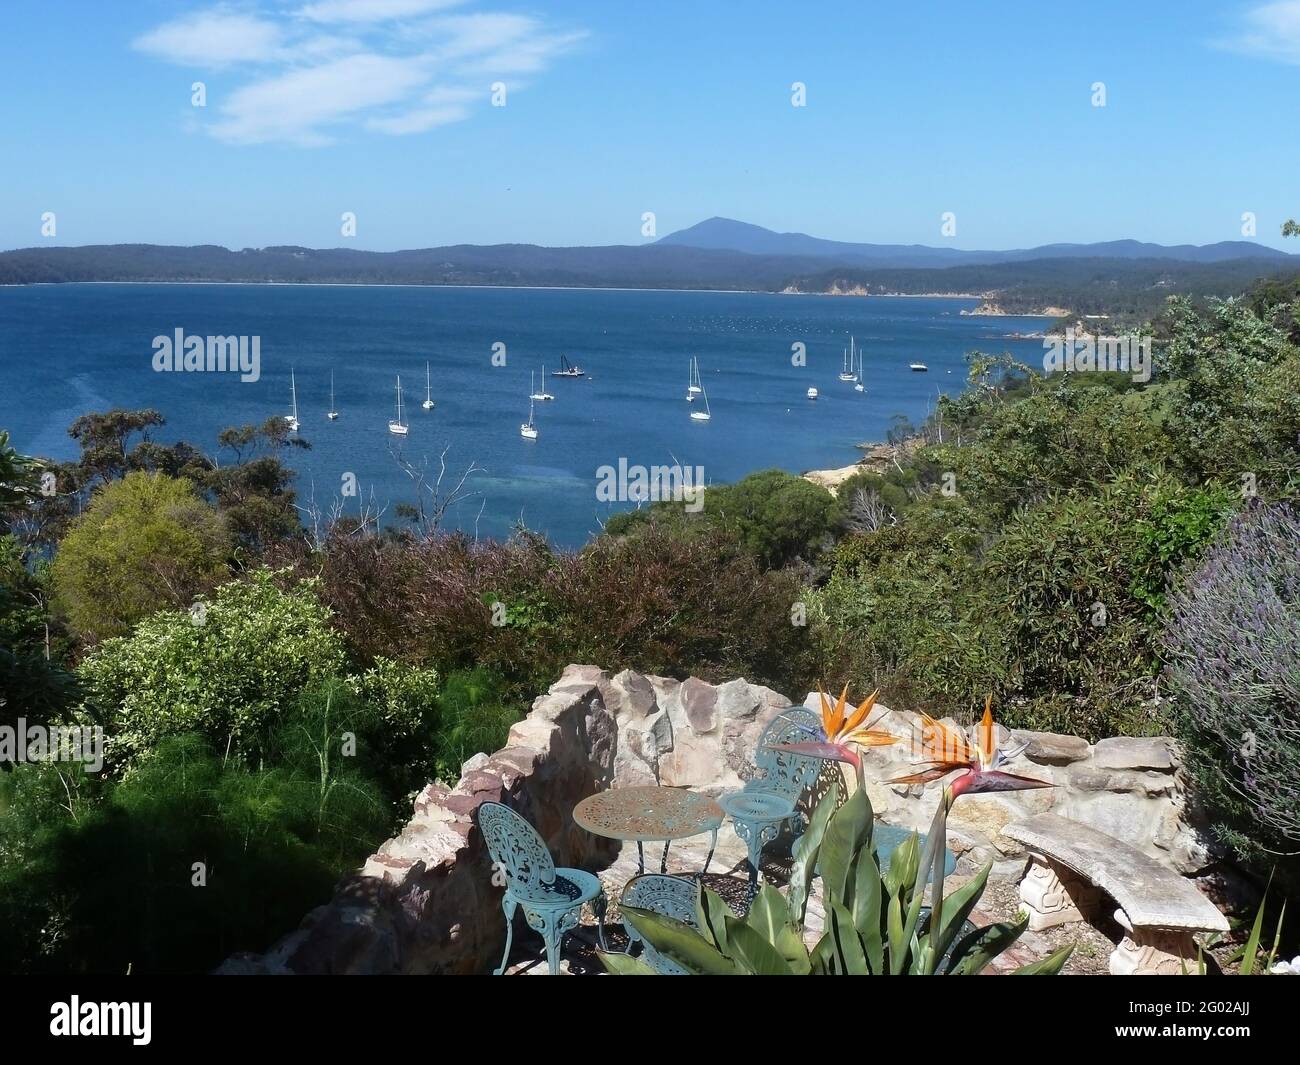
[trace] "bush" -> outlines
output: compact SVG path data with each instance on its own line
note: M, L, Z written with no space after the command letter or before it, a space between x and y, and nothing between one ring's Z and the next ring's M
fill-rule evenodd
M198 595L213 588L226 572L226 559L232 545L222 517L200 498L190 482L155 473L135 472L100 489L83 515L73 521L57 552L52 571L60 607L76 632L93 641L124 634L133 623L161 608L185 607Z
M47 764L21 767L0 776L0 839L29 834L40 846L21 856L0 845L0 960L8 972L113 973L195 972L209 969L237 950L258 950L297 925L304 913L329 895L336 880L371 850L388 826L389 814L376 789L341 760L322 773L317 762L256 771L225 759L198 735L171 737L141 761L128 779L109 785L102 801L70 817L56 768Z
M1220 836L1244 855L1267 865L1278 854L1290 854L1289 877L1300 884L1300 865L1294 857L1300 848L1300 729L1300 509L1289 505L1256 506L1233 520L1224 537L1172 597L1172 617L1161 638L1169 660L1165 676L1177 713L1177 726L1200 797L1216 819Z
M264 753L271 733L306 689L342 674L345 660L342 638L329 625L329 611L317 600L315 583L303 581L284 591L276 585L274 572L259 569L246 580L223 585L199 613L165 611L140 622L130 636L106 640L79 667L91 702L109 724L109 753L114 762L129 761L153 748L164 737L197 731L217 749L258 761Z
M439 701L439 718L435 778L450 783L458 782L462 764L475 753L491 753L505 746L510 727L523 716L524 708L511 702L506 694L504 680L499 674L481 668L454 672L449 675Z

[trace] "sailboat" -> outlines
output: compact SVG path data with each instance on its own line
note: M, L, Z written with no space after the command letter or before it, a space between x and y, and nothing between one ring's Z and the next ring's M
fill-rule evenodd
M561 359L561 369L552 372L552 376L559 377L581 377L585 376L585 371L578 366L569 363L566 356L562 354Z
M539 434L538 430L534 422L534 409L532 391L533 393L533 374L530 370L530 404L528 421L520 425L520 432L521 436L527 439L537 439Z
M398 374L396 384L396 420L388 422L388 428L391 434L406 436L410 430L408 426L402 422L402 389L400 381L400 376Z
M853 370L854 362L855 358L853 337L850 346L844 353L844 363L842 371L839 376L839 380L846 382L851 382L856 379Z
M433 410L436 402L432 400L431 393L430 363L426 360L426 399L422 404L423 410Z
M689 380L686 398L688 402L693 402L696 396L702 392L697 357L692 357L688 372Z
M543 388L539 391L532 391L530 387L530 399L538 401L553 401L555 396L545 391L544 381L546 377L544 364L541 371L543 383ZM530 382L531 380L531 371L530 373Z
M807 398L814 400L818 398L819 394L819 390L815 387L809 387L806 392Z
M340 416L335 407L334 378L333 370L331 372L331 392L330 407L327 416L329 420L335 420Z
M711 414L708 403L707 394L701 384L700 392L703 397L704 403L704 409L700 410L696 409L691 411L690 416L691 420L703 421L707 421L711 419Z
M858 348L857 359L857 369L854 378L855 382L854 389L858 392L865 392L865 387L863 379L864 375L862 360L862 351Z
M296 399L296 383L293 370L291 367L291 386L292 408L291 414L284 416L284 420L291 431L297 432L299 428L299 423Z

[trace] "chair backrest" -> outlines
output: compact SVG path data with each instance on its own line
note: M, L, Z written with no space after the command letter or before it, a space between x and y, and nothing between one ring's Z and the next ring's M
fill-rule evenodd
M503 872L512 893L520 898L540 901L552 896L556 875L554 862L546 844L530 823L504 804L489 801L479 804L476 816L495 869Z
M753 758L756 773L745 785L747 789L779 794L795 802L817 778L823 766L822 759L772 749L774 745L812 741L823 738L821 716L807 707L796 707L782 712L770 722L759 739Z
M698 929L696 910L697 884L693 881L680 877L662 874L641 874L628 881L621 898L621 905L644 909L673 918ZM640 942L642 946L642 959L659 973L667 975L685 975L685 970L658 952L647 942L643 941L631 924L626 922L625 927L631 945Z

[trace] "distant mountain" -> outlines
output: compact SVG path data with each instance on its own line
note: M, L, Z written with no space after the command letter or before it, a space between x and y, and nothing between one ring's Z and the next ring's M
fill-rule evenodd
M1028 249L985 251L911 245L853 243L818 238L801 233L778 233L756 225L716 216L662 238L657 245L733 251L772 256L794 256L824 259L842 265L931 268L1058 258L1166 259L1199 263L1212 263L1240 259L1275 259L1281 262L1300 258L1250 241L1226 241L1204 246L1188 245L1170 246L1127 240L1082 244L1057 243Z

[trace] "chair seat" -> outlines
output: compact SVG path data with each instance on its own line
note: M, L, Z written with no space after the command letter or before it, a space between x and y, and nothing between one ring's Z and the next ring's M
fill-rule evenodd
M795 810L794 802L786 797L768 792L743 790L722 795L717 801L725 813L733 818L752 821L781 820L794 814Z
M527 899L527 905L537 909L568 909L593 900L602 893L602 885L598 877L591 873L578 869L557 867L554 885L545 885L546 894L544 897Z

